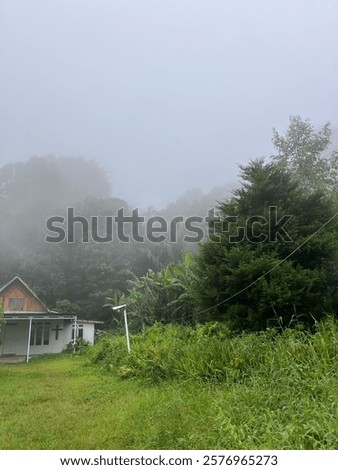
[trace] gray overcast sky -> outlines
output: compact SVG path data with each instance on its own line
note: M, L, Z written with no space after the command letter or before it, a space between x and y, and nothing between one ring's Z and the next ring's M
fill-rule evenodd
M125 199L132 204L159 206L175 199L188 188L197 187L206 190L234 179L238 172L237 164L272 152L271 129L285 130L289 115L298 114L318 125L330 120L335 127L338 122L338 1L314 0L34 0L0 0L0 101L0 164L24 160L34 155L79 155L96 160L109 171L114 195Z

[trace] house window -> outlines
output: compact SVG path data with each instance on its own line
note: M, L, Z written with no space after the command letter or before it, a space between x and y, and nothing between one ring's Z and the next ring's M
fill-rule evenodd
M35 337L35 345L40 346L42 343L43 325L42 323L38 323L36 326Z
M32 325L31 336L30 341L30 345L33 346L49 345L50 333L50 326L49 322L36 322L38 323L33 322Z
M49 323L45 323L44 325L43 332L43 345L49 345L50 332L50 328Z
M59 339L59 335L60 331L64 330L63 329L59 327L61 326L58 324L56 324L55 328L51 330L54 331L55 331L55 340L57 341Z
M83 339L83 325L79 324L77 326L76 324L77 333L76 337L79 338ZM74 340L75 334L75 326L73 323L72 328L72 340Z
M22 298L10 298L9 301L9 310L14 311L19 311L23 310L24 299Z

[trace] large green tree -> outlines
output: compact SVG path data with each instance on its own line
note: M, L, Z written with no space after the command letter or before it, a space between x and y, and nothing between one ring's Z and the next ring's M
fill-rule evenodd
M201 246L197 260L198 272L195 294L201 306L199 320L225 320L236 330L258 330L279 323L288 324L296 318L307 323L319 318L326 312L332 312L335 307L332 292L336 288L338 279L334 263L338 248L337 239L337 217L333 219L335 209L331 199L324 191L317 189L310 192L305 190L293 172L275 162L266 163L262 160L257 160L242 168L242 187L236 191L234 197L220 206L220 222L213 223L213 236ZM330 223L323 227L331 219Z

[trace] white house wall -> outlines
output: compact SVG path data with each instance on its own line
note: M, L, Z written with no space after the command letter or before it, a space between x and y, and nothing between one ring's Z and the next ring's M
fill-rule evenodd
M83 326L83 339L87 341L91 344L93 344L94 343L94 339L95 327L94 323L84 323Z
M50 330L49 337L49 345L30 345L29 350L30 356L45 354L55 354L64 351L69 343L73 342L72 335L73 327L74 323L72 321L59 319L55 320L42 320L40 319L32 322L34 329L34 324L42 322L49 323ZM17 355L19 356L27 354L29 327L29 319L23 320L7 320L5 324L2 328L2 341L0 341L0 355ZM83 339L93 345L94 339L95 327L94 323L81 322L77 322L77 327L83 331ZM59 325L58 339L56 339L57 335L56 330Z
M61 320L50 321L50 328L49 345L30 346L30 355L50 354L59 353L63 351L71 340L71 326L70 322L65 321ZM55 329L58 324L60 328L58 339L56 341L56 333Z
M58 320L47 320L50 326L49 343L48 345L30 345L30 355L52 354L62 352L71 341L72 329L70 321ZM7 321L4 327L3 341L2 348L1 354L6 355L4 354L26 355L27 351L29 326L29 319L25 320ZM57 325L59 325L58 339L56 339L56 332L55 330Z
M68 344L73 341L72 338L72 322L68 321L69 322L64 322L64 326L63 337L64 346L63 349L65 349Z

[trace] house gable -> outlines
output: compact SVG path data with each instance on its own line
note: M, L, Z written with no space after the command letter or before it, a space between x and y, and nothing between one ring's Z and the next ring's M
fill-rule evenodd
M49 311L47 307L43 303L27 285L17 276L0 289L0 299L5 314L13 312L25 314L26 313L48 313Z

